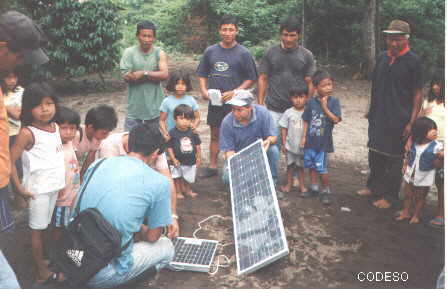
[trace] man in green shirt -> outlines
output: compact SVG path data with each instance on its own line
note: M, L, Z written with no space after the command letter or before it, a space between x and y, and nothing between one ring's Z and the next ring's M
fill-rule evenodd
M164 94L161 85L161 81L168 79L168 70L167 57L166 53L159 48L153 45L156 38L156 27L151 21L144 21L137 24L137 30L136 34L139 44L128 48L124 52L120 62L120 68L124 80L129 84L128 93L128 97L127 116L125 122L125 129L128 131L135 126L141 123L150 122L158 122L159 114L159 108L164 97Z

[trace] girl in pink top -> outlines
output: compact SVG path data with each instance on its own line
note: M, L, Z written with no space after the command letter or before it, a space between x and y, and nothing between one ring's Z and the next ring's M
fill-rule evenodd
M56 123L59 125L64 155L65 165L65 179L66 187L59 191L55 209L53 214L52 223L54 227L53 234L53 239L56 240L60 239L63 229L68 225L71 215L71 209L79 187L80 180L79 176L80 170L78 162L72 142L80 126L80 115L75 111L66 107L60 107L56 119Z

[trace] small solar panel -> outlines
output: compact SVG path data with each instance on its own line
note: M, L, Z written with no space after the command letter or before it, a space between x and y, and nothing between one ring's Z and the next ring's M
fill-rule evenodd
M230 176L230 185L233 219L238 275L243 274L250 273L273 262L289 253L288 247L273 181L270 170L266 153L262 145L262 140L260 139L234 155L228 160Z
M175 255L173 261L170 262L170 264L174 269L183 270L195 271L202 272L209 272L216 250L218 242L214 240L210 240L191 238L178 237L173 240L173 242L175 249Z

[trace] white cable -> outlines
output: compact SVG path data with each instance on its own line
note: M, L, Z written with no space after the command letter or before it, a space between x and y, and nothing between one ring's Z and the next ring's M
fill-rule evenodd
M220 215L212 215L204 219L198 223L198 227L193 233L193 237L197 239L196 233L202 229L201 224L206 221L214 217L219 217L217 218L226 219Z
M220 267L221 267L225 268L230 266L230 259L225 255L218 255L217 257L217 261L215 265L211 265L216 267L216 270L213 272L209 272L207 273L213 276L218 272L219 268ZM193 233L193 237L197 239L198 239L196 235L201 229L202 229L201 224L212 218L217 217L222 219L226 219L222 216L220 215L212 215L204 219L198 223L198 227ZM226 258L225 259L226 264L220 264L220 257ZM227 244L223 245L219 243L218 245L222 246L222 248L229 245L230 244Z

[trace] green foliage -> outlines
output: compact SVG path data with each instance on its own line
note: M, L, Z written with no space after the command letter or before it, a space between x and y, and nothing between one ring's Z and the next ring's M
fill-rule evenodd
M103 73L115 68L120 57L118 41L121 37L120 28L121 21L118 14L119 7L110 1L105 0L87 1L82 3L71 0L43 0L37 1L27 0L23 3L33 15L33 19L37 20L48 38L47 54L51 60L46 66L46 70L40 71L48 77L52 76L64 78L75 76L80 76L91 73Z

